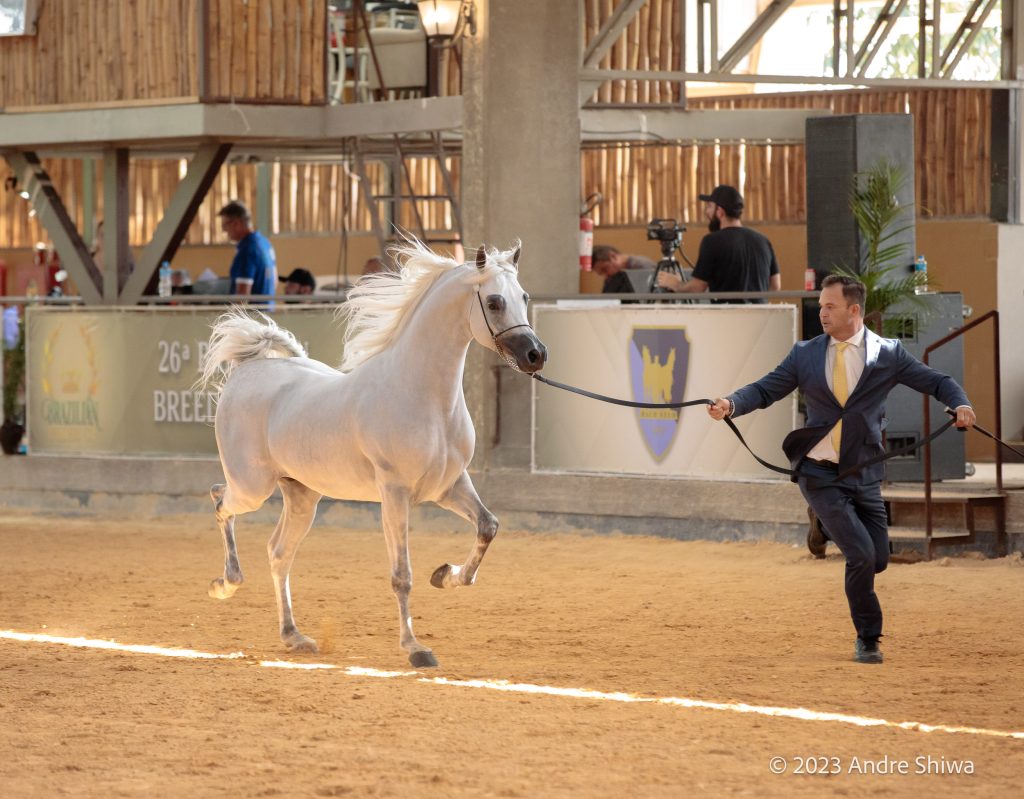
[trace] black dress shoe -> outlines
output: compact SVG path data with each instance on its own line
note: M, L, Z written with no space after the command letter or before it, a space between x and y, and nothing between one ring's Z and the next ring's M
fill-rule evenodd
M823 559L826 555L826 549L827 539L821 528L820 522L812 508L808 505L807 510L809 521L809 527L807 537L807 545L810 552L816 559Z
M876 664L880 664L884 661L877 639L872 641L866 641L858 637L856 641L854 660L859 663Z

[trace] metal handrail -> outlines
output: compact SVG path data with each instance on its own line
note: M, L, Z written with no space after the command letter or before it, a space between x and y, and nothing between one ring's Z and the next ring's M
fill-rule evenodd
M1001 389L998 311L992 310L935 342L925 348L922 359L924 364L928 365L930 353L990 319L994 320L993 329L993 342L995 397L995 435L997 439L1002 439L1001 420ZM931 443L924 445L925 501L926 541L930 554L933 528L932 483L931 466ZM1003 490L1002 469L1002 451L999 443L994 441L996 460L996 491L1001 494ZM923 420L924 436L930 432L930 396L924 394L923 401L924 409Z

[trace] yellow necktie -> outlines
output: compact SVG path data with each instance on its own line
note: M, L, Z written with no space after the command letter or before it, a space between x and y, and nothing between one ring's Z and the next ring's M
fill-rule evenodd
M849 346L848 342L836 342L836 355L833 370L833 393L841 406L845 406L849 394L844 351ZM842 424L841 418L829 434L838 459L840 451Z

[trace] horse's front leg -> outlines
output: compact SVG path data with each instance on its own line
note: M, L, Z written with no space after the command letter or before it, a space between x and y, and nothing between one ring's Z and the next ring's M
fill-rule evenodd
M431 584L438 588L472 585L475 581L477 571L487 550L498 532L498 520L482 503L468 474L464 471L446 496L436 504L468 520L476 526L477 532L475 544L463 566L445 564L437 568L431 577Z
M392 587L398 603L401 648L409 654L410 663L416 668L437 667L437 661L430 650L418 642L412 630L412 618L409 609L409 596L412 585L412 573L408 545L409 490L403 487L382 486L380 490L383 528L390 562Z

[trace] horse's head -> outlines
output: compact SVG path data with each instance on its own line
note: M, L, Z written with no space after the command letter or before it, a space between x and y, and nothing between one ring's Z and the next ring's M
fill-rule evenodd
M543 367L548 353L529 323L527 311L529 298L519 283L517 267L521 249L518 245L512 253L502 253L488 262L486 250L482 245L476 253L476 264L481 280L477 286L477 294L470 312L470 326L474 337L480 344L497 352L513 368L526 373L539 372Z

